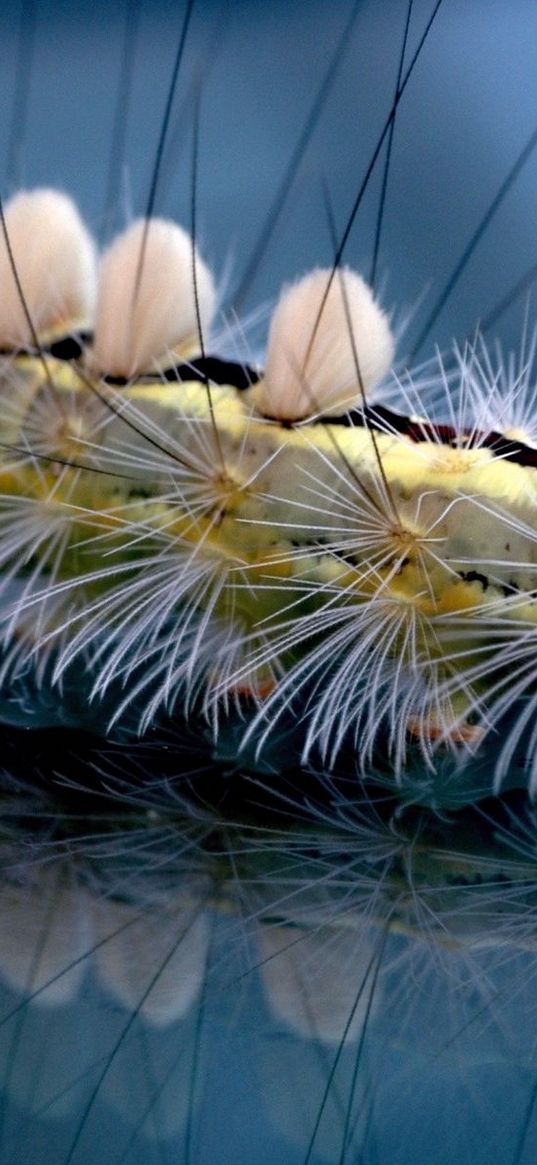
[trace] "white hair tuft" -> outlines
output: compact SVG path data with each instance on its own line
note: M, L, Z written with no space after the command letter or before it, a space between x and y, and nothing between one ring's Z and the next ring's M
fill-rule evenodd
M187 359L199 354L214 315L216 296L213 276L194 248L189 234L174 223L160 219L136 221L111 244L101 260L97 303L93 360L99 372L128 378L150 371L157 365L176 356Z
M9 200L5 208L5 224L9 248L4 232L0 232L0 285L2 289L0 308L0 346L6 348L23 348L32 346L34 337L32 327L39 336L65 322L67 328L74 323L89 322L93 314L96 285L96 261L95 246L72 200L57 190L44 188L31 191L22 191ZM12 260L15 266L20 287L14 274Z
M359 275L347 268L333 274L328 270L317 269L283 291L271 323L264 379L256 390L256 405L264 415L281 420L299 420L315 414L333 414L351 407L385 375L393 361L394 343L387 317L374 299L371 289Z

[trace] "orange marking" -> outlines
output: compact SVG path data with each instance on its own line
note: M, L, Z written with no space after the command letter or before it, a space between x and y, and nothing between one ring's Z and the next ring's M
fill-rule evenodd
M275 680L268 678L251 684L246 681L237 683L231 686L231 691L235 694L246 698L265 699L273 693L277 686Z
M444 740L448 742L456 743L477 744L483 739L485 732L481 726L464 723L450 727L443 727L433 721L422 721L412 717L407 722L407 732L415 738L433 741Z

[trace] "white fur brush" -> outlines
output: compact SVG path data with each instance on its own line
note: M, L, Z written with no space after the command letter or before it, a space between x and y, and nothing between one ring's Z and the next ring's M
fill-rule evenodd
M333 275L329 270L317 269L284 290L274 313L269 334L265 376L256 391L256 403L260 412L275 419L293 421L317 414L326 415L346 411L372 389L385 376L394 358L394 341L386 315L377 304L369 287L359 275L347 269Z
M0 347L15 349L31 347L34 341L33 331L40 335L65 323L67 331L72 323L90 320L93 312L96 284L96 265L94 244L73 202L62 193L48 189L37 189L30 192L22 191L8 202L5 209L5 232L0 232L0 284L3 290L0 305ZM19 287L13 271L13 261L16 268Z
M185 359L198 354L212 321L216 299L213 277L193 246L190 236L179 226L162 219L136 221L112 243L103 256L100 267L93 360L98 372L129 378L150 371L161 362L173 362L174 356Z

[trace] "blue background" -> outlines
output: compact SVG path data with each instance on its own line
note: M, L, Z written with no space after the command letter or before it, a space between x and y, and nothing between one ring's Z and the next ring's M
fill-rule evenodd
M385 304L403 314L418 306L417 316L399 350L408 350L487 207L537 122L537 5L525 0L445 0L398 111L379 267ZM113 133L126 32L126 12L137 13L135 4L38 0L33 4L3 3L0 14L0 150L4 196L20 185L54 184L74 193L93 228L104 236L146 205L160 126L184 12L183 3L140 0L137 35L127 36L131 91L124 127L126 141L113 163L113 213L107 207ZM198 203L199 231L206 253L231 296L267 216L324 71L351 10L348 0L275 0L221 5L205 0L194 6L156 198L156 212L190 222L193 98L201 80ZM328 100L243 308L245 313L274 299L281 284L316 264L328 264L333 255L322 184L328 184L338 230L343 227L393 97L407 0L363 0ZM422 350L424 356L456 336L462 340L537 259L534 221L537 172L536 150L484 236ZM345 259L368 274L382 170L382 157L352 232ZM434 5L415 0L406 59L410 58ZM508 346L518 343L523 305L522 300L496 328ZM25 29L20 53L21 13Z

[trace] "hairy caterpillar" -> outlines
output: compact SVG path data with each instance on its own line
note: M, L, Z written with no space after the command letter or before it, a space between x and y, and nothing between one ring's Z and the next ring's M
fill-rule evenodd
M37 339L31 333L5 247L3 310L12 330L3 332L2 529L4 718L59 720L115 731L143 727L147 741L108 744L58 733L5 732L2 795L2 1154L8 1160L115 1161L297 1161L531 1160L534 1120L534 815L524 790L533 784L533 501L532 340L509 363L479 341L410 375L356 393L358 357L349 341L350 277L337 275L333 284L340 327L325 377L319 353L306 379L296 356L288 364L298 415L281 419L274 396L258 376L264 363L209 335L201 301L194 305L182 350L168 340L138 363L131 342L115 367L120 329L90 341L65 289L41 267L47 293L34 299L7 200L7 234ZM351 368L354 424L341 424L317 407L341 347ZM127 320L144 302L137 241L112 300ZM209 541L208 560L226 558L226 586L192 570ZM179 658L170 646L161 683L162 630L168 614L181 630ZM337 234L328 200L321 214L329 253L308 263L330 262ZM280 362L305 332L295 324L271 352ZM462 336L495 306L475 297ZM172 604L150 582L170 567ZM191 243L184 250L202 288L203 267ZM415 4L416 43L432 11ZM418 639L405 658L412 631L399 614L410 606ZM286 258L285 280L307 264ZM397 8L399 38L411 7ZM152 331L163 317L152 310L146 317ZM160 718L168 700L174 728Z
M39 191L16 196L6 209L1 340L4 353L2 556L8 587L20 579L22 591L6 608L6 666L24 670L34 654L38 671L46 645L53 651L53 681L80 659L88 664L88 700L104 694L115 679L126 689L119 710L141 696L140 727L147 728L162 703L174 710L181 692L187 709L199 695L206 709L241 691L261 701L250 734L306 692L304 761L317 743L325 761L351 733L364 764L370 762L379 729L387 736L396 776L406 760L405 733L419 737L426 761L434 768L433 742L473 745L489 732L497 734L501 716L516 703L511 670L517 666L516 696L527 697L500 753L496 786L506 770L533 709L535 621L535 451L529 434L507 421L490 432L480 428L480 412L493 410L493 391L476 348L461 357L454 385L442 373L452 424L398 411L413 396L413 382L392 388L396 409L381 403L391 387L377 387L394 357L390 326L364 281L350 270L315 272L285 291L272 321L265 375L206 356L207 333L214 301L214 282L187 237L163 219L136 223L104 254L94 321L84 318L79 342L76 317L88 314L95 294L91 276L92 246L65 197ZM24 248L41 228L47 243L43 257L35 240L28 269ZM532 782L534 739L531 730L526 752ZM58 274L48 297L49 267Z

